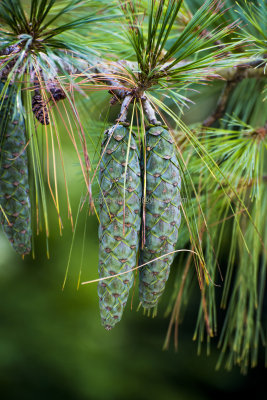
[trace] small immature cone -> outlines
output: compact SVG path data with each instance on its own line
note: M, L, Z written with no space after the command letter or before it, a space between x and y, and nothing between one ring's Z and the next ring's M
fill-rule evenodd
M48 107L48 102L52 107L54 104L54 102L57 102L66 98L66 95L63 89L55 82L52 81L47 83L47 90L49 93L50 98L46 101L43 95L41 94L40 87L38 89L38 83L33 97L32 98L32 109L33 113L38 121L43 125L49 125L50 121Z
M42 96L42 95L37 92L36 92L32 98L32 109L33 113L38 121L43 125L49 125L50 123L48 108L46 103Z
M132 135L129 143L129 130L123 126L118 125L111 128L107 133L102 145L102 150L105 151L100 166L100 209L99 216L100 220L99 233L99 278L105 278L120 273L127 272L119 276L100 281L98 285L98 291L101 317L103 326L109 331L121 318L134 278L133 269L136 265L136 259L139 241L142 187L141 180L139 151ZM125 167L126 169L126 180L125 177Z
M144 309L154 308L157 304L164 290L169 274L174 255L169 253L174 251L177 241L181 217L180 212L180 196L181 182L178 163L175 152L173 141L169 132L161 126L149 128L147 133L146 142L147 146L146 151L146 192L145 215L145 242L144 246L140 251L140 256L139 265L144 264L161 256L165 256L157 260L152 262L139 269L140 276L139 283L139 295L140 301Z
M4 212L0 211L0 218L3 229L14 249L20 255L24 255L29 253L31 249L31 210L29 194L28 163L25 134L25 124L23 118L16 109L15 99L7 106L6 101L4 101L0 110L0 204ZM0 93L4 85L0 82Z

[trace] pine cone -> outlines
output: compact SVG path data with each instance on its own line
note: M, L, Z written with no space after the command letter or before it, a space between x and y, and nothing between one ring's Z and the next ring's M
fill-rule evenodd
M174 251L178 237L178 231L180 223L180 193L181 183L178 164L172 139L169 132L161 126L150 128L147 133L146 166L146 195L145 218L145 242L144 246L140 251L140 255L139 266L159 257L166 255L158 260L152 262L140 268L139 295L142 306L146 309L152 308L156 306L163 291L170 272L170 266L174 258L174 254L167 254Z
M25 128L25 124L23 118L15 109L15 99L12 99L12 103L8 105L5 99L0 111L0 127L1 131L0 152L0 204L6 216L0 211L1 223L4 231L16 252L21 255L29 254L31 247L31 214L29 192L28 169L28 162L26 149ZM0 82L0 93L4 85Z
M36 92L32 98L32 109L33 113L38 121L43 125L49 125L50 123L49 115L47 105L42 96L39 92Z
M134 275L131 269L135 267L139 241L141 202L142 191L139 153L133 135L131 138L127 165L126 182L124 189L125 168L129 143L129 130L123 126L117 125L108 131L102 145L105 152L100 165L100 214L99 239L100 243L99 256L99 277L103 278L123 272L127 273L100 281L98 287L98 293L100 301L100 310L103 326L109 331L121 318L134 279Z

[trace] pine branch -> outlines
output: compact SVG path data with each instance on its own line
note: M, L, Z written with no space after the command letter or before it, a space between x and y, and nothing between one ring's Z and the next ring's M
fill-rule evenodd
M93 60L94 66L93 64L81 59L79 63L79 68L69 63L68 64L63 62L62 66L62 70L71 75L79 74L86 76L90 75L90 77L109 84L111 86L117 87L122 86L119 80L109 75L111 75L119 72L121 68L116 68L115 63L112 65L107 65L105 60L101 60L96 58ZM213 79L222 78L228 81L232 81L240 79L253 78L259 78L265 75L265 67L258 67L262 65L267 57L265 58L251 61L228 68L220 68L218 69L214 68L214 74ZM0 72L0 79L6 79L12 68L15 64L16 59L12 59L9 63L5 57L0 64L8 63ZM126 60L121 60L117 62L118 67L125 66L134 72L138 70L138 62L130 62ZM18 53L20 50L18 46L10 46L5 49L0 51L0 56L14 54ZM111 92L121 99L125 97L125 90L117 89L112 89ZM189 61L183 60L176 65L175 68L186 65ZM24 69L20 66L15 73L19 76ZM171 62L166 62L161 69L163 70L169 66ZM59 74L62 72L59 68L55 71Z
M262 77L266 75L266 69L265 65L267 61L267 54L265 54L263 58L247 61L243 63L237 65L233 67L222 69L217 70L216 73L223 78L228 81L239 80L250 78L258 78Z
M203 123L203 127L208 127L214 124L218 120L223 117L224 113L228 100L229 96L236 85L244 79L251 78L259 78L265 75L265 68L255 68L262 64L262 60L256 60L248 63L237 65L239 66L232 68L225 69L218 73L227 80L226 84L223 90L215 110Z
M228 98L230 94L236 85L237 85L238 81L234 79L235 80L228 80L223 90L215 110L203 123L203 127L208 127L212 126L215 122L223 117L224 113L228 100Z
M208 127L212 125L218 120L223 117L224 113L228 100L230 94L237 84L243 79L246 74L244 73L249 69L242 69L238 66L237 69L231 73L232 78L230 79L228 78L219 100L217 106L215 110L203 123L203 127Z

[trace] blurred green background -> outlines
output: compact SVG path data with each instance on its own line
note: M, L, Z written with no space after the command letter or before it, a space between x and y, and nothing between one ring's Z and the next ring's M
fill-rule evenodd
M131 303L130 298L122 320L111 332L105 331L101 326L98 308L97 284L83 285L77 290L79 272L82 265L81 281L97 278L98 248L97 228L98 222L96 216L86 216L86 209L81 213L78 222L70 262L69 273L64 292L62 286L67 266L73 233L67 217L66 203L62 210L64 228L62 238L59 234L57 217L51 202L50 213L50 260L46 256L46 241L43 232L35 240L35 260L29 256L22 260L14 254L6 238L0 232L0 291L1 295L0 320L0 398L5 400L14 399L78 399L114 400L131 399L173 399L188 400L234 398L245 395L254 395L264 388L266 372L263 367L263 354L256 369L250 370L247 376L242 376L238 368L228 372L222 369L216 372L215 368L219 353L214 339L210 356L206 356L204 347L201 355L197 356L197 345L192 340L198 310L199 290L196 284L194 296L179 332L179 349L175 354L172 343L169 351L161 351L170 319L163 317L173 287L175 275L175 262L156 319L146 318L141 311L136 312L138 302L136 290ZM64 151L74 216L77 211L81 194L84 189L75 154L66 136ZM208 96L202 96L207 100L193 107L185 117L186 121L194 122L207 114L217 95L211 87ZM63 180L59 180L59 191L64 199L64 187ZM81 256L83 241L85 245L83 261ZM84 237L84 223L87 230ZM219 317L219 327L222 321Z
M0 381L1 399L102 399L187 399L199 399L230 398L237 395L254 394L264 383L265 370L259 367L249 372L248 376L242 376L237 368L230 373L223 370L214 371L219 351L213 346L211 356L207 357L204 350L201 356L196 356L197 346L192 340L199 296L196 286L195 302L189 308L186 319L180 329L179 338L179 350L176 354L172 348L168 351L161 351L168 325L168 318L163 318L164 302L168 299L173 282L174 272L171 276L157 318L153 319L143 316L141 312L136 312L137 298L133 299L133 310L131 311L129 302L121 322L110 332L105 331L100 324L96 284L82 286L78 292L76 288L79 269L79 255L83 232L78 229L69 276L65 290L61 291L72 235L71 229L66 228L62 239L56 234L51 236L51 259L47 260L44 254L44 237L37 238L36 259L27 258L24 262L15 256L5 238L1 236L0 287L1 297L0 318ZM90 216L87 226L85 257L82 276L86 279L94 278L97 274L97 220Z

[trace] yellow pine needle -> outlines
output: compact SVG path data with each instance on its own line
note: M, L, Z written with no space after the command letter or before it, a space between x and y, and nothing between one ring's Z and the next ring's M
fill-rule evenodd
M189 252L198 255L195 251L190 250L186 249L179 249L181 250L176 250L172 252L167 253L152 260L143 264L128 270L127 271L112 275L103 278L99 278L94 280L86 281L81 283L82 285L94 283L102 281L109 279L126 274L130 272L130 271L134 271L137 270L142 267L158 260L168 255L177 253L182 252Z

